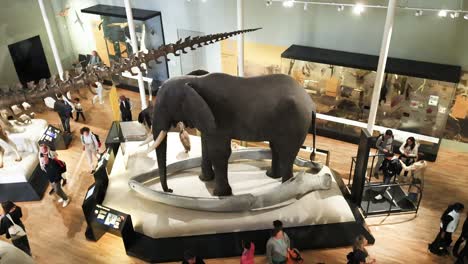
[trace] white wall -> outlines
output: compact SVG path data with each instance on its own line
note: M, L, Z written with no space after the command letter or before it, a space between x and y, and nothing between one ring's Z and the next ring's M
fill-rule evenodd
M385 10L368 10L360 17L354 16L349 9L339 13L335 8L327 7L310 6L306 13L301 5L287 10L277 3L267 8L264 0L245 0L245 27L264 27L258 32L246 34L246 40L275 45L287 46L297 44L378 55L385 16ZM398 11L390 51L390 56L424 61L462 65L468 69L468 21L461 19L453 21L449 18L441 19L433 13L416 18L410 11ZM166 43L177 41L177 29L200 31L208 34L236 30L236 0L207 0L205 4L198 0L189 1L183 0L132 0L134 7L143 9L158 10L162 12ZM0 34L0 72L1 80L9 80L16 79L14 68L5 53L6 44L40 34L52 72L56 71L36 0L5 1L0 10ZM65 7L71 7L68 18L52 16L55 21L53 26L58 42L60 54L66 68L78 53L88 53L95 48L89 21L100 17L94 15L82 14L79 10L99 3L120 6L124 6L123 0L51 0L47 5L57 13ZM209 62L209 71L221 71L220 45L211 45L204 48ZM421 5L440 8L458 8L457 0L409 0L409 6ZM174 59L169 66L171 77L180 74L179 59ZM76 10L83 23L83 28L76 22ZM387 1L377 0L367 0L368 3L382 3ZM28 18L24 19L24 10L34 10L28 13ZM468 9L468 0L464 0L466 9Z
M57 71L48 38L37 0L20 0L18 1L2 1L0 11L0 84L12 84L18 82L16 71L8 49L8 45L39 35L43 46L44 51L51 73L56 75ZM56 25L55 20L62 17L56 17L51 6L47 4L47 12L52 24L52 29L56 38L58 48L60 52L60 56L65 64L69 65L72 59L72 55L62 42L68 38L61 38Z

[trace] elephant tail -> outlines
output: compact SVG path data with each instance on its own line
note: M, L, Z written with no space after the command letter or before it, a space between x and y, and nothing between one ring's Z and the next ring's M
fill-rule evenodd
M312 113L312 119L311 126L309 131L313 134L313 150L310 156L310 160L312 161L315 160L316 150L316 113L314 110Z

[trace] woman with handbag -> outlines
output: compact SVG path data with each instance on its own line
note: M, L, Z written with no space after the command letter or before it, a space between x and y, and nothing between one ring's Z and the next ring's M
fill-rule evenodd
M31 252L25 228L21 220L22 214L21 208L10 201L2 202L2 208L4 213L1 217L0 222L0 235L6 234L6 239L11 238L13 245L25 252L27 254L31 256Z

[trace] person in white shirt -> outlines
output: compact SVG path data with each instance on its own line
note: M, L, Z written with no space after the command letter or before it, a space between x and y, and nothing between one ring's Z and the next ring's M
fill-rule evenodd
M85 151L87 157L88 163L90 167L91 173L94 173L93 158L98 156L99 146L96 136L92 133L88 127L82 127L80 130L81 137L81 141L83 145L83 151Z
M74 103L76 114L75 122L77 122L78 121L80 116L82 117L83 121L87 122L86 121L86 119L84 115L84 111L79 98L75 98L74 101L76 103Z
M101 81L99 81L95 82L95 84L96 89L95 90L97 94L93 97L92 102L94 104L95 104L97 99L99 99L99 103L102 104L104 103L103 98L103 86Z
M452 241L452 235L456 230L458 226L460 219L461 214L464 209L464 205L458 202L451 205L446 209L441 217L440 227L440 231L436 238L428 247L431 252L438 255L445 255L449 254L448 248Z
M419 145L416 141L414 137L408 137L405 144L402 144L399 149L399 150L401 154L399 158L407 166L409 166L414 163L418 155L418 151ZM405 171L404 174L405 178L408 174L408 171Z

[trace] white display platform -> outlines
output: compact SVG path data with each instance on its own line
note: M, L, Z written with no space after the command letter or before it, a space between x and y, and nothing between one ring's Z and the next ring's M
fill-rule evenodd
M155 153L130 157L126 170L123 162L124 158L120 148L109 176L109 183L103 205L131 215L135 230L151 237L155 238L211 234L266 229L271 229L273 220L281 219L286 227L290 227L338 223L355 221L353 214L335 181L334 180L330 190L311 192L293 203L286 206L273 209L246 212L224 213L217 213L177 208L144 199L128 187L128 180L137 175L157 167ZM230 163L229 170L229 178L234 194L238 194L258 191L280 183L280 180L271 179L264 174L270 162L252 161ZM174 189L174 193L181 193L192 196L208 196L213 183L206 184L198 180L199 168L182 172L169 178L168 184L170 188ZM191 136L192 150L189 154L185 154L177 133L168 133L167 164L189 157L199 156L201 152L200 137ZM141 142L125 142L125 149L130 153L135 152ZM160 189L159 184L153 187ZM326 166L323 170L329 170Z
M15 152L7 150L4 157L4 164L3 168L0 168L0 184L21 183L28 182L39 162L38 155L37 153L27 152L19 152L23 159L19 162L15 161L16 157Z
M25 125L13 125L25 131L21 133L13 133L9 134L10 139L15 143L19 151L30 152L37 152L38 148L37 143L48 125L47 121L42 119L31 119L32 123ZM8 151L10 150L9 147L4 148ZM4 142L0 141L3 147Z
M22 251L10 243L2 241L0 241L0 263L11 264L33 264L34 262L32 258Z

